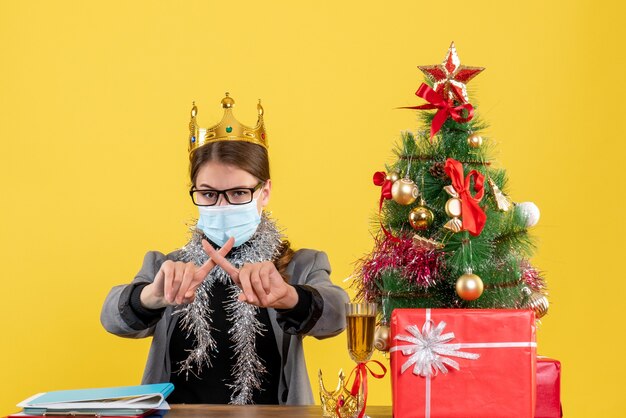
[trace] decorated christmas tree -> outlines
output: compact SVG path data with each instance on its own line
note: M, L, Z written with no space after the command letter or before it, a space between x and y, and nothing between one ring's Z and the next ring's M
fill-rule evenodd
M453 42L442 64L418 67L427 77L415 94L426 102L406 109L418 109L424 127L414 132L403 132L395 150L396 161L374 174L373 183L382 189L376 222L375 245L372 252L358 262L356 272L359 296L368 301L378 302L382 307L382 324L386 324L394 308L529 308L534 310L538 319L547 312L548 303L545 283L540 273L530 262L535 246L528 230L538 222L539 210L532 202L514 203L507 193L507 176L505 170L494 165L492 141L482 135L486 126L480 119L467 94L466 84L485 69L461 65Z

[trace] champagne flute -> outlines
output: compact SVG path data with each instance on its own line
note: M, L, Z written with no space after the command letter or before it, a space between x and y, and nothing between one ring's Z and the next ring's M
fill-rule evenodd
M362 303L349 303L345 304L347 324L347 344L349 353L352 360L358 363L366 363L371 357L374 350L374 339L376 319L376 312L377 304L364 302ZM366 407L364 394L361 389L357 395L357 415L362 409Z
M347 341L349 353L353 361L360 363L368 361L372 355L374 350L374 339L376 319L376 311L377 305L374 303L367 303L346 303L347 331Z

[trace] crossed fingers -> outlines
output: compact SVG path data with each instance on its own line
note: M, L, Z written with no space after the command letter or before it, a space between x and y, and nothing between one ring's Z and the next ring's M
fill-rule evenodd
M281 277L277 271L273 263L269 261L251 264L245 264L241 269L237 269L207 242L203 241L203 246L205 250L210 256L213 261L225 271L242 291L238 300L247 302L254 305L265 307L272 307L278 299L284 296L286 292L285 285ZM273 282L279 284L272 287Z
M216 265L210 257L202 266L198 267L192 263L175 263L171 266L163 269L163 273L166 277L164 289L164 296L167 302L176 304L189 303L195 298L195 293L197 289L202 283L208 274ZM231 238L227 242L219 251L214 252L222 257L231 250L235 240Z

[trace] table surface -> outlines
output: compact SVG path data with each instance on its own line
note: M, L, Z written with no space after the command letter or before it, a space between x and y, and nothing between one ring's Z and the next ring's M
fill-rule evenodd
M322 418L322 411L320 405L302 406L253 405L245 406L221 405L171 405L172 409L166 414L164 418L182 418L209 417L234 418ZM372 418L392 418L392 408L389 406L367 406L366 414Z

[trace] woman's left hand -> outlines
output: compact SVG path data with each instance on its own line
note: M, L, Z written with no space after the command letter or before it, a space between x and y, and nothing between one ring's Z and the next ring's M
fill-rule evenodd
M291 309L298 303L298 295L294 287L285 282L283 278L277 270L273 262L268 261L250 264L245 264L241 269L237 269L220 254L204 239L202 243L204 249L214 263L226 271L235 283L242 291L239 296L239 300L261 307L269 307L279 309Z

